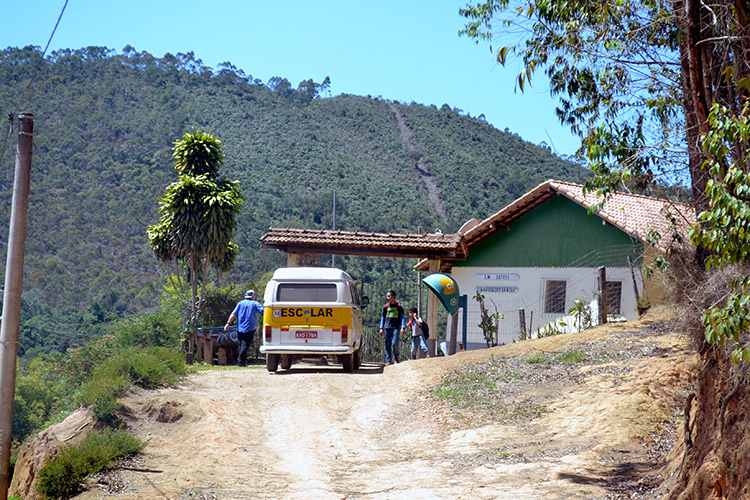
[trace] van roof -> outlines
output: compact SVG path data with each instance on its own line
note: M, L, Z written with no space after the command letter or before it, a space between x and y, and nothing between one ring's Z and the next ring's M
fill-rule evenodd
M288 267L286 268L280 268L275 271L272 278L274 280L329 280L334 281L338 280L353 281L350 275L344 271L336 268L310 267Z

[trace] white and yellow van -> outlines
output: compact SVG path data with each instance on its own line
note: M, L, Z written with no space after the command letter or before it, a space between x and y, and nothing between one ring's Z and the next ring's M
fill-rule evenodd
M266 364L268 372L276 372L280 364L283 369L289 369L294 361L310 357L327 357L342 363L344 371L349 372L359 368L363 337L361 311L370 302L366 296L361 299L356 284L349 274L339 269L311 267L290 267L276 270L265 288L263 324L263 343L259 350L266 355Z

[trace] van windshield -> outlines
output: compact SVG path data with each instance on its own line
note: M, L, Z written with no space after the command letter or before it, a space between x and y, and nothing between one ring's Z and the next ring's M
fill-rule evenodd
M336 283L307 283L305 284L279 284L277 291L277 301L282 302L336 302L338 298Z

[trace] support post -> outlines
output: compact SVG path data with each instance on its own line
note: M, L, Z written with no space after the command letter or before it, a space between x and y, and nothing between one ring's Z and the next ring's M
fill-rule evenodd
M457 343L458 317L458 313L451 315L451 326L449 348L449 354L452 355L457 352Z
M460 298L460 306L463 310L462 319L462 349L467 351L468 347L468 309L468 296L463 294Z
M427 341L427 342L431 357L436 355L436 348L439 335L438 333L441 329L437 326L438 320L438 316L439 300L434 293L429 293L427 300L427 320L429 325L435 330L434 332ZM431 259L429 262L429 271L431 274L439 272L441 263L440 259Z
M7 500L9 484L10 450L12 438L12 424L20 317L28 202L30 191L33 143L33 115L29 113L20 113L19 118L18 142L6 264L6 271L0 332L0 500Z
M300 265L300 254L296 253L288 253L287 256L287 262L286 266L290 268L295 267L299 267Z
M606 268L602 266L598 268L599 278L600 297L599 304L599 324L602 325L607 323L607 291Z
M526 340L527 338L525 314L525 310L523 308L519 308L518 313L519 311L519 321L521 337L522 340Z

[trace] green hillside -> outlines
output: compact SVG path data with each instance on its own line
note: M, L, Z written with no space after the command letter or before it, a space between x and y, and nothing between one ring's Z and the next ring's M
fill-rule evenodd
M206 67L191 53L157 58L128 46L121 52L99 47L54 52L42 60L39 47L0 50L0 109L5 117L13 111L34 74L33 82L20 110L35 114L35 139L24 286L23 347L43 345L45 349L64 349L72 338L86 336L85 328L156 304L168 269L152 255L144 230L157 220L158 198L176 177L171 158L172 143L194 127L210 132L223 140L226 158L222 173L239 181L245 200L234 242L242 249L234 269L223 281L248 284L284 262L284 255L260 247L259 238L271 226L331 228L333 190L337 197L336 228L386 232L429 230L456 231L467 219L486 217L546 178L582 181L587 171L511 134L455 110L349 95L323 98L327 83L302 82L297 88L281 77L264 84L227 63L216 69ZM394 259L338 258L337 263L359 278L371 281L408 275L411 263ZM15 135L11 135L2 159L0 227L8 228L12 191ZM4 267L7 229L0 234Z

